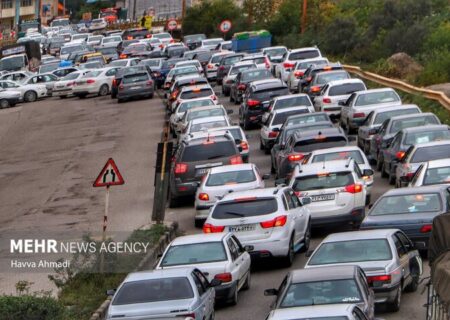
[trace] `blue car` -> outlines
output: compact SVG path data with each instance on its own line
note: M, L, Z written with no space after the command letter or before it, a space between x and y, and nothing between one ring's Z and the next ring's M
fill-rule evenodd
M170 58L172 59L165 60L163 63L159 72L153 73L153 78L158 88L162 87L165 81L167 75L177 62L183 61L187 61L186 60L185 58Z

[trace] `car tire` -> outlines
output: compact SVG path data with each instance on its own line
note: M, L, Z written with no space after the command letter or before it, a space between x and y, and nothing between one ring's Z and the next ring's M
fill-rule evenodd
M394 175L391 173L389 173L388 177L388 181L390 185L394 185L396 183L396 179Z
M235 100L232 92L230 90L229 99L230 103L233 103Z
M61 97L60 95L60 99L65 99L68 97L66 95L62 95Z
M222 87L222 92L224 96L230 96L230 94L229 90L227 90L223 88Z
M265 150L265 147L261 139L260 138L260 142L259 149L261 150Z
M289 247L287 255L283 258L283 263L285 267L291 267L293 263L295 255L294 246L294 234L292 234L289 244Z
M276 170L272 161L271 166L271 174L275 174L276 172Z
M100 87L98 94L98 96L105 96L109 93L109 89L108 85L104 84Z
M173 197L172 192L169 191L169 208L174 208L178 207L178 203L177 198Z
M4 109L10 107L10 103L7 101L9 100L3 99L1 100L0 101L0 109Z
M381 165L381 171L380 176L383 178L388 178L389 175L386 173L386 169L384 161L383 161Z
M391 312L398 312L400 309L401 301L402 289L402 285L400 285L397 290L397 293L395 298L394 301L387 303L387 309Z
M148 96L149 99L153 99L154 95L153 93Z
M87 94L79 94L76 96L80 99L85 99L87 96Z
M27 102L35 102L37 99L37 93L34 91L30 91L32 90L25 92L24 97L24 101Z
M365 205L367 206L368 205L371 203L371 195L366 195Z
M311 239L311 229L312 229L311 225L311 221L309 221L308 224L307 230L306 230L303 242L303 245L300 251L301 252L306 252L309 250Z
M242 290L245 291L250 289L251 283L251 274L249 269L244 285L242 286Z
M197 228L202 229L205 221L203 220L201 220L195 219L194 224L195 228Z
M384 162L384 158L379 154L376 160L376 169L377 171L381 171L383 168Z
M235 306L233 305L237 305L238 301L238 292L239 292L237 283L236 282L235 287L233 291L233 295L229 301L229 304Z
M119 104L124 102L124 99L120 99L120 97L117 101Z
M411 275L411 283L405 288L405 292L416 292L419 286L420 280L420 276L417 271L415 273Z

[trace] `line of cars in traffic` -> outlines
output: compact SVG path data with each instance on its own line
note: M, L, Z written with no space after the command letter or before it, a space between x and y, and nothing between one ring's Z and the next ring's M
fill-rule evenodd
M419 106L404 103L392 88L368 89L362 80L352 78L339 63L330 63L316 47L289 50L284 47L270 47L257 54L225 51L209 53L188 44L194 50L185 52L184 58L169 58L151 72L164 93L166 107L170 115L170 128L176 143L170 174L169 207L176 207L187 197L194 200L196 226L202 228L203 234L178 237L166 248L153 271L130 275L115 292L109 312L110 317L156 316L163 317L179 316L197 319L214 319L214 301L237 304L239 291L250 289L251 265L259 259L278 259L285 266L291 266L297 252L305 252L308 259L304 269L290 271L277 289L267 289L264 294L276 297L266 319L323 318L344 319L375 319L374 305L382 304L394 312L400 309L403 292L416 292L422 272L422 257L426 251L433 217L450 211L450 151L449 126L441 124L435 114L422 112ZM271 156L271 173L275 175L276 187L266 185L270 174L263 174L251 161L246 130L260 126L260 149ZM372 204L371 196L375 170L381 170L381 177L394 176L396 187L409 186L388 191ZM329 234L313 251L310 247L312 229L349 225L354 231ZM223 106L212 86L212 80L221 86L222 96L239 105L239 123L233 123L229 116L232 112ZM123 290L131 283L142 291L152 282L155 288L140 294ZM173 282L181 280L189 283L181 292ZM127 304L121 303L120 298L129 295L133 297ZM185 297L172 297L173 292L184 293ZM209 55L206 64L197 58ZM161 72L163 64L171 71ZM199 64L204 68L190 68Z

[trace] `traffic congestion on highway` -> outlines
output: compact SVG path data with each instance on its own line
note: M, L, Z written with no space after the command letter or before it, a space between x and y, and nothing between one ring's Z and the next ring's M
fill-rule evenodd
M2 48L0 84L0 109L45 99L77 99L86 104L97 97L109 97L123 108L130 108L140 99L157 99L167 116L174 149L171 159L166 219L178 222L186 233L170 243L152 270L130 273L119 287L107 292L112 297L106 319L268 319L272 320L309 319L349 320L404 319L412 313L417 316L426 300L418 290L421 280L428 274L427 253L433 218L450 210L450 128L432 113L422 111L420 105L406 104L393 88L373 88L347 71L339 62L331 61L318 47L294 48L266 46L245 50L221 38L208 39L204 34L185 35L182 41L174 40L169 32L154 33L142 28L123 30L82 32L63 19L52 27L44 28L42 33L30 33L17 44L26 47L26 53L7 54Z

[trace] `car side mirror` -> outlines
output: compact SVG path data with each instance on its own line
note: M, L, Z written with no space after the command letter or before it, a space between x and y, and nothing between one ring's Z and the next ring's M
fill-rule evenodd
M275 186L284 185L286 184L286 180L284 178L280 178L280 179L275 180Z
M371 169L366 169L364 170L363 171L363 176L372 176L374 175L374 171Z
M109 296L113 296L115 294L116 290L117 289L110 289L106 291L106 295Z
M250 252L254 250L254 246L248 245L247 244L244 248L244 249L246 252Z
M427 249L427 247L425 243L426 242L419 241L421 242L414 242L414 248L418 250L421 250L422 251Z
M307 258L311 257L314 251L315 250L310 250L305 253L305 257L309 257Z
M212 281L211 279L210 285L209 283L210 287L216 287L221 285L222 283L222 281L218 279L213 279Z
M234 111L230 109L228 109L226 110L228 115L233 114Z
M273 128L272 131L275 132L280 132L280 128Z
M300 199L299 199L301 204L303 205L301 206L304 206L312 203L312 199L309 197L304 197Z
M265 174L262 176L262 180L266 180L270 179L271 175L272 174Z
M370 209L373 207L373 203L370 203L368 206L369 210Z
M267 289L264 291L264 295L267 296L277 296L278 294L278 290L273 288L271 289Z
M157 254L157 258L159 259L163 256L162 253L158 253L160 254Z

